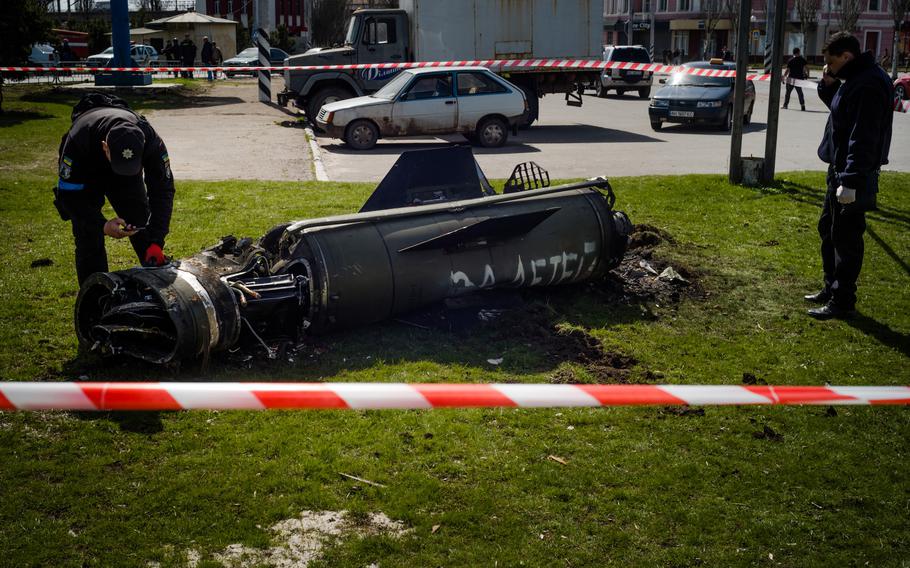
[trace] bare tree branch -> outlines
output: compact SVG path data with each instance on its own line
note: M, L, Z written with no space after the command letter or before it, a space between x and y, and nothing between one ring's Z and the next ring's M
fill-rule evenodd
M865 0L841 0L839 16L841 31L852 33L856 31L856 24L863 10Z
M817 27L819 6L820 0L796 0L795 5L801 24L801 31L803 35L803 43L802 48L805 52L808 39L808 33L811 28Z

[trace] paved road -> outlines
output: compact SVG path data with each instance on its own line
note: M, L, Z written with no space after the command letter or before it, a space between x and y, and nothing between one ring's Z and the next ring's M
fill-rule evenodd
M301 124L285 110L258 102L257 82L253 79L237 79L229 81L217 81L207 93L194 98L191 105L146 113L151 123L166 142L171 160L171 165L176 179L236 180L245 179L298 181L314 179L309 147ZM277 76L271 85L275 93L283 87L283 81Z
M730 139L727 133L678 125L664 127L660 132L651 131L647 115L647 101L631 95L599 99L592 95L585 96L583 108L567 107L558 95L549 95L541 100L541 120L530 129L521 132L502 149L475 148L475 155L486 174L492 178L507 178L516 163L533 160L549 171L552 178L592 177L597 175L628 176L652 174L727 173ZM447 136L382 140L373 150L362 152L350 150L339 140L320 137L319 142L328 178L338 181L378 181L384 176L403 150L437 147L447 143L464 143L462 136ZM801 112L794 91L789 110L781 110L777 152L777 171L825 169L815 153L828 113L814 92L806 91L807 111ZM762 156L764 152L769 84L759 81L753 124L747 127L743 142L743 156ZM910 172L910 114L895 114L890 169Z

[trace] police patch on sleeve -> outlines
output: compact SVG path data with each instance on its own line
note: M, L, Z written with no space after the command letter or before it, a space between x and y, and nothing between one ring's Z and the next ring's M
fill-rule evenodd
M72 159L64 155L60 163L59 173L60 179L69 179L72 173Z
M172 179L172 173L171 171L169 157L167 153L163 153L161 157L163 164L165 177L168 179Z

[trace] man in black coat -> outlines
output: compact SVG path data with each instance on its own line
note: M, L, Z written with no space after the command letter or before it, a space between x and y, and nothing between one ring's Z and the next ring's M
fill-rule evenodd
M840 32L830 37L823 50L826 64L818 89L819 98L831 109L824 135L818 150L818 157L828 164L827 190L818 228L821 239L821 252L824 274L824 288L818 293L806 296L805 300L824 305L807 311L810 316L820 319L848 317L854 313L856 300L856 283L862 266L864 251L865 211L872 206L880 167L888 163L893 117L893 88L890 78L876 63L872 52L861 53L858 40L848 33Z
M195 43L191 39L189 34L185 34L184 40L180 43L180 49L182 66L187 67L192 67L195 61L197 50ZM192 79L193 73L189 71L183 72L183 77Z
M104 239L105 235L117 239L128 237L140 262L146 266L159 266L165 263L163 250L173 208L174 186L167 150L164 143L147 121L129 109L121 99L93 92L85 96L74 108L72 125L61 141L58 166L59 178L55 191L55 204L63 220L71 220L75 244L75 257L78 281L80 286L91 273L108 271L108 266ZM101 211L106 197L117 215L108 221Z
M808 78L807 69L808 71L808 63L801 55L800 48L794 48L792 52L793 56L787 63L784 73L784 80L790 79L803 80ZM788 81L786 85L784 104L782 108L787 110L793 88L797 89L796 90L802 111L805 111L805 104L804 95L801 87L796 86Z

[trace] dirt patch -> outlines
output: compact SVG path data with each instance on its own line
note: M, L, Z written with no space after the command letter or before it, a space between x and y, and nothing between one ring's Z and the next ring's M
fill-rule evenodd
M382 535L398 539L412 531L398 521L394 521L382 513L354 514L343 511L303 511L299 517L283 520L270 527L269 531L273 534L274 545L268 548L254 548L239 544L231 544L221 551L211 555L211 561L226 567L237 568L268 566L279 568L304 568L321 557L323 550L338 540L349 538L359 538ZM199 551L191 549L184 552L184 561L187 566L194 568L205 558Z

